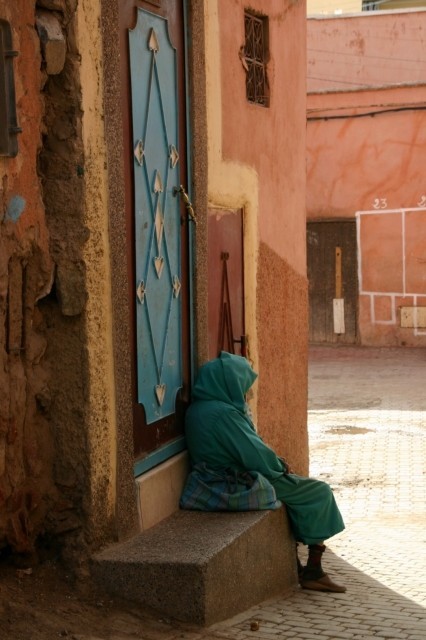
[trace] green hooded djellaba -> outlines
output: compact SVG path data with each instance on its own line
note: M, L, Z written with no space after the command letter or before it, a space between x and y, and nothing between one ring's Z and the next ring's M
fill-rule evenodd
M185 429L188 451L193 466L204 463L208 468L218 472L231 469L239 472L255 471L267 478L274 488L278 499L285 503L294 538L304 544L311 545L319 543L342 531L345 525L329 485L316 479L302 477L288 472L286 464L259 436L251 419L245 396L257 377L247 359L223 351L219 357L206 363L199 371L193 390L192 401L186 415Z

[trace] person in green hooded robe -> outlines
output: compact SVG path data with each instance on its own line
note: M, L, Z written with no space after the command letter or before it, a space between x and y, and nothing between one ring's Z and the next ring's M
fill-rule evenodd
M302 588L324 591L344 592L346 588L333 582L322 568L321 559L325 548L324 541L343 530L344 524L332 491L327 483L311 478L302 477L292 473L284 460L265 444L255 429L246 400L246 395L256 379L257 375L246 358L222 351L219 357L208 362L200 368L192 393L192 402L185 417L185 432L188 450L193 469L202 465L216 474L226 477L231 469L237 472L258 472L274 487L276 496L286 507L292 532L296 541L309 546L308 562L303 568L298 559L299 579Z

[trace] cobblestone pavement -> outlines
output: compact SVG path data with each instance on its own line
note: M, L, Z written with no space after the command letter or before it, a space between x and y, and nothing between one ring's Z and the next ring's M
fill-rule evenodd
M311 475L328 481L332 486L346 523L346 531L329 541L324 563L328 572L348 588L346 594L330 594L298 590L286 599L274 599L209 629L210 636L235 639L270 640L286 637L293 640L384 639L426 640L426 479L425 472L426 450L426 349L383 349L343 347L336 348L316 347L311 349L309 373L309 429L311 456ZM259 630L250 630L252 621L259 621Z

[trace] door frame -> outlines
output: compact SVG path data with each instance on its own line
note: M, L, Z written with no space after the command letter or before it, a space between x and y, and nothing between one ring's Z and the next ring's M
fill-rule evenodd
M112 499L119 514L114 526L119 537L128 535L139 527L139 522L134 484L132 367L130 331L133 320L130 313L130 279L132 275L125 260L127 232L125 222L126 203L124 186L125 180L123 160L124 148L124 137L121 107L121 86L117 80L120 76L120 28L118 6L115 0L101 0L101 20L103 37L103 74L104 86L108 88L103 97L108 180L107 185L109 202L107 216L110 250L111 276L111 345L114 367L114 376L111 381L114 411L111 419L115 429L115 436L112 440L109 455L116 473L110 482ZM184 0L186 31L191 33L191 41L187 42L186 61L187 106L188 160L192 180L188 187L193 206L198 215L199 222L196 230L191 228L190 252L192 321L191 332L192 349L191 366L193 376L199 363L207 359L208 350L207 333L207 292L205 286L207 275L207 266L205 258L207 244L206 213L208 207L207 170L207 108L206 71L203 61L203 54L206 48L204 3L194 0Z
M189 247L192 241L192 224L188 220L185 208L178 202L170 206L180 205L181 216L185 216L184 226L179 229L183 239L182 249L181 276L183 299L181 294L181 312L182 332L180 336L182 351L183 397L177 403L175 412L147 424L145 410L139 398L140 390L138 380L140 355L138 351L138 343L136 316L137 311L141 312L133 292L136 286L132 287L132 281L135 277L136 252L135 245L134 214L135 175L133 171L134 164L132 156L129 167L126 197L128 206L127 215L127 229L130 242L128 248L130 295L130 304L133 326L131 337L132 347L134 434L135 457L134 474L138 476L171 457L185 448L183 429L183 416L184 406L189 398L190 377L192 356L191 337L191 312L193 308L190 286L192 271L190 261ZM176 44L179 48L178 77L184 81L179 90L180 115L179 121L182 125L179 138L180 166L180 183L186 186L190 181L188 177L187 149L190 136L188 129L187 104L188 100L186 76L188 72L187 57L187 27L186 4L185 0L180 0L177 10L180 16L178 20L182 28L182 37ZM130 36L144 18L141 9L148 16L160 15L162 24L167 25L161 12L152 11L150 6L145 3L141 5L135 0L130 3L122 25L122 44L130 55ZM123 104L125 118L129 118L127 128L132 136L132 103L134 99L130 77L126 86L127 98ZM136 132L133 131L133 142L127 142L127 146L133 149ZM153 448L159 438L159 446ZM132 17L128 23L127 15ZM123 64L127 57L123 56Z

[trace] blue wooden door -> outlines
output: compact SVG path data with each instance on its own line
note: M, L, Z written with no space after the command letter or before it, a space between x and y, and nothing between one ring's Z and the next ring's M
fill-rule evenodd
M132 194L134 261L135 364L135 453L142 471L183 447L183 406L188 396L189 346L189 312L188 223L182 212L182 203L176 193L182 183L186 183L184 93L182 63L184 59L183 12L182 2L168 0L153 11L137 7L132 27L128 31L128 56L130 77L131 149L133 175ZM151 463L143 463L146 458L152 459Z

